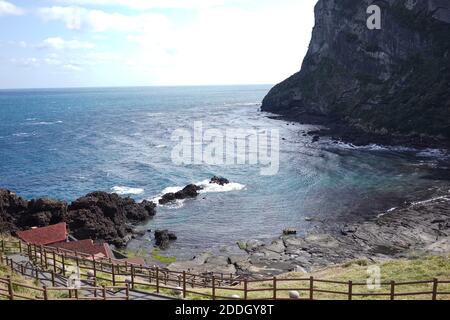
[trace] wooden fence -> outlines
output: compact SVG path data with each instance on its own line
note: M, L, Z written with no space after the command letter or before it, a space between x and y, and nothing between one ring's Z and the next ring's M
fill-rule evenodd
M362 298L394 299L411 297L435 300L446 297L450 300L450 281L435 279L425 281L397 282L393 281L379 283L383 290L374 290L362 291L367 286L367 282L337 281L317 279L313 277L303 278L287 278L253 279L236 277L232 275L216 274L205 274L201 275L184 272L176 272L161 268L131 264L118 260L101 258L97 259L93 256L65 250L42 246L28 245L18 241L10 241L0 240L0 251L6 253L20 253L26 255L41 270L46 270L53 274L52 279L57 275L67 275L69 271L75 268L80 271L81 278L92 283L92 288L97 288L99 283L111 284L113 288L121 285L130 286L130 290L151 290L158 294L179 294L180 298L191 298L251 300L255 299L278 300L289 299L289 292L297 291L303 300L314 300L324 298L331 295L333 299L341 299L350 300ZM404 289L410 287L420 286L428 288L422 291L408 291Z
M104 286L100 287L87 287L73 288L37 286L26 285L20 282L14 280L9 276L5 277L0 277L0 296L9 300L129 300L129 294L126 288L118 287L108 287ZM125 290L123 295L108 295L107 292L113 290ZM25 290L29 294L20 293ZM52 293L58 293L58 295L54 294Z

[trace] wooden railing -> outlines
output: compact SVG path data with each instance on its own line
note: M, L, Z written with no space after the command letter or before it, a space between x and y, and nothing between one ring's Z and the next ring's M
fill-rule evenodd
M129 291L122 287L113 287L109 286L95 287L85 287L73 288L37 286L26 285L19 281L15 281L9 276L5 277L0 277L0 298L5 298L9 300L88 300L129 300ZM116 292L123 290L124 294L120 295L108 295L107 292L115 289ZM28 294L22 293L20 292L25 290L32 293ZM54 295L51 293L59 293L59 295ZM67 293L66 297L61 293Z
M398 282L393 281L380 283L380 287L385 289L376 291L370 290L365 292L361 289L367 286L367 282L339 281L317 279L313 277L303 278L287 278L253 279L236 277L232 275L216 274L199 275L186 272L176 272L161 268L130 264L119 260L109 259L96 259L92 256L70 251L41 246L28 245L18 241L0 241L0 251L6 253L18 253L25 254L41 270L46 270L52 274L52 279L57 275L66 275L69 269L75 267L80 270L80 277L86 281L91 281L94 288L100 283L110 284L114 287L122 285L130 286L130 290L152 290L159 294L169 294L178 293L180 298L202 297L209 299L238 299L250 300L257 299L278 300L289 299L288 292L297 291L300 295L300 299L309 300L314 300L328 297L350 300L362 298L378 298L394 300L398 298L412 297L435 300L442 298L450 299L450 281L435 279L426 281ZM428 288L422 291L405 291L404 288L410 288L420 286Z

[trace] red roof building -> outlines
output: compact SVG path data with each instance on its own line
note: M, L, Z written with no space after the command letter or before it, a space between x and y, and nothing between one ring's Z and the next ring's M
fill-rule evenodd
M92 240L88 239L86 240L75 241L69 242L64 242L52 244L51 247L63 249L76 252L91 255L96 257L94 258L115 258L108 244L107 243L95 244Z
M36 228L24 231L18 231L17 235L20 239L29 244L40 245L48 245L66 241L68 236L66 224L65 222L40 228Z

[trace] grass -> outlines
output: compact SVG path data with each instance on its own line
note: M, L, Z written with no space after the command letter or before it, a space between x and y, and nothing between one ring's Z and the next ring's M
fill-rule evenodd
M389 282L393 280L397 282L426 281L436 278L443 280L450 280L450 256L431 256L407 260L391 260L375 264L365 260L359 260L347 263L341 266L332 267L308 274L300 273L289 273L277 277L277 290L283 289L277 293L277 298L288 298L290 290L299 291L301 298L309 299L309 280L301 281L292 281L292 279L309 279L310 275L317 279L347 282L343 284L315 282L314 288L320 290L343 292L342 294L330 293L314 293L314 299L327 300L348 300L348 281L352 280L354 284L353 289L353 294L371 293L376 294L386 294L386 296L354 296L353 300L370 300L389 299L390 287ZM267 299L273 297L273 281L248 283L248 290L264 290L248 293L248 299ZM398 285L394 288L396 293L426 292L432 292L432 283L428 284ZM226 297L236 294L243 298L243 285L216 290L216 295ZM366 284L371 274L376 274L378 269L381 277L381 283L389 283L374 289L369 289ZM438 295L437 299L446 300L450 299L450 284L439 284L437 292L448 292L448 295ZM400 296L394 298L400 300L431 300L431 293L425 295L415 296ZM199 289L199 293L211 294L211 289ZM192 293L188 299L206 299Z

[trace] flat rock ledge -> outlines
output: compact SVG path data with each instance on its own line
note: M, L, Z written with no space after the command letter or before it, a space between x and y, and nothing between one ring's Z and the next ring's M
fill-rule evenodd
M310 233L302 237L298 237L294 235L282 236L268 244L255 240L238 243L243 254L226 256L215 256L209 253L203 254L190 261L182 261L173 263L168 266L168 270L179 271L187 271L198 274L218 273L249 276L255 278L270 276L288 272L307 272L360 259L372 261L378 261L393 258L407 258L422 254L445 254L450 252L450 192L427 201L412 203L386 213L372 220L347 224L339 224L324 226L319 230Z

